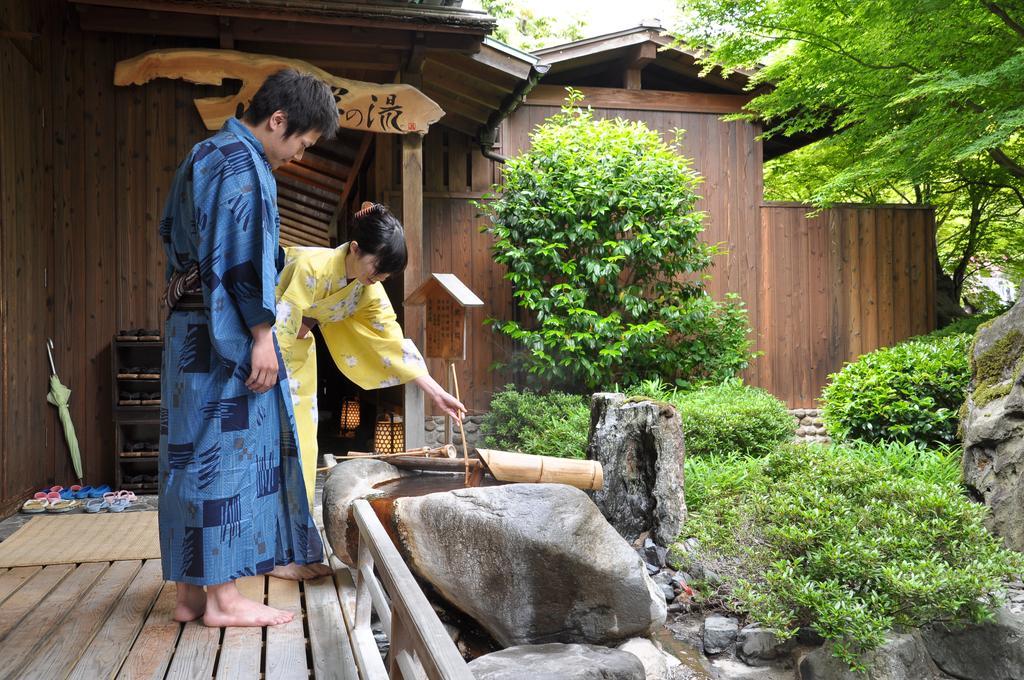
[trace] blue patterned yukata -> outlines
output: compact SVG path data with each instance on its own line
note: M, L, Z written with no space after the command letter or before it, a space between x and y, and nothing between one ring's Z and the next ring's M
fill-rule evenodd
M280 380L273 389L258 395L244 385L251 372L252 336L248 328L275 320L279 225L275 180L261 144L241 122L230 118L216 135L195 146L176 172L159 230L168 258L168 276L198 263L205 309L174 310L169 316L165 330L161 403L159 522L163 572L165 579L196 585L212 585L270 571L276 564L321 562L323 546L308 509L295 434L294 419L285 368L276 339Z

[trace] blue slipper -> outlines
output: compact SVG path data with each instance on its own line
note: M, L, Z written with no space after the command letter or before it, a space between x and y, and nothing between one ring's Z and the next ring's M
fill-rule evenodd
M90 493L93 489L93 487L88 485L74 492L72 496L74 499L81 500L91 498Z
M86 513L97 513L106 508L109 508L109 504L105 499L99 498L92 498L85 502L84 509Z
M109 485L100 485L102 486L92 487L89 493L89 498L102 498L104 494L113 491Z

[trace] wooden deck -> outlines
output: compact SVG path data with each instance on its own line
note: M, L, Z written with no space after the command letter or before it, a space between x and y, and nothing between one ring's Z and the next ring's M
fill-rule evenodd
M0 680L77 678L91 680L102 678L199 680L208 678L249 680L326 679L358 680L338 591L351 582L347 573L321 579L299 583L261 576L242 579L238 585L248 597L301 614L288 624L272 628L208 628L198 623L179 624L169 618L175 601L175 584L162 581L159 559L0 569Z

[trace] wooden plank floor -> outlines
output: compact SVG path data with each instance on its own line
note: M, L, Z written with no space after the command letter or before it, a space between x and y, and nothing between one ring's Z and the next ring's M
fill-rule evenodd
M159 559L0 569L0 680L81 678L168 679L308 679L357 680L337 589L331 576L300 584L262 576L241 579L239 586L248 597L301 614L289 624L272 628L237 628L211 629L196 623L180 624L170 619L175 597L174 584L162 581Z

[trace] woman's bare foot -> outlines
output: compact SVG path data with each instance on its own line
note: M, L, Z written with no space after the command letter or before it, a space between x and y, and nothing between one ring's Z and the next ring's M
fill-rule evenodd
M251 627L274 626L290 622L295 617L292 612L276 609L242 597L234 581L227 583L208 587L206 609L203 615L203 623L209 627Z
M179 582L175 584L177 600L171 617L177 622L187 622L195 620L203 616L206 606L207 597L203 587Z
M297 581L316 578L333 574L332 570L328 565L320 563L303 565L291 563L286 565L277 565L268 575L278 578Z

